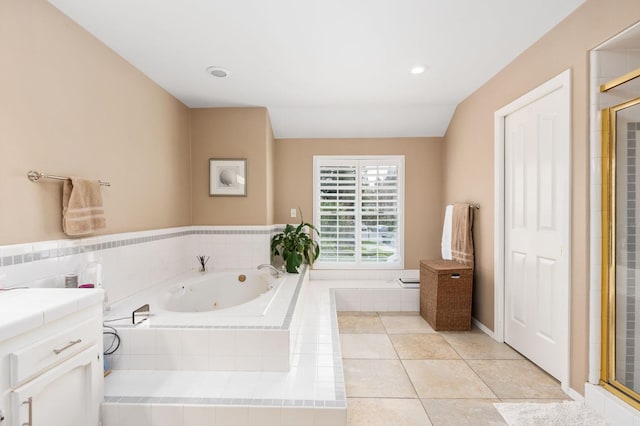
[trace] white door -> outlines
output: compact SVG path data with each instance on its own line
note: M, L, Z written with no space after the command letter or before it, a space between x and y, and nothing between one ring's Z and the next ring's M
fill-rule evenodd
M564 380L565 367L568 357L568 330L566 326L568 317L569 259L567 251L569 246L570 169L570 141L569 118L566 109L566 92L559 88L508 114L504 119L505 179L505 239L505 342L559 380Z

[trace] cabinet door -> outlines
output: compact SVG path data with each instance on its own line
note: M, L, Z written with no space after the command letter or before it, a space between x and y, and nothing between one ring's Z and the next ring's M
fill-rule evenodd
M98 390L101 364L98 358L99 353L96 345L91 347L12 391L12 426L84 426L98 424L99 394Z

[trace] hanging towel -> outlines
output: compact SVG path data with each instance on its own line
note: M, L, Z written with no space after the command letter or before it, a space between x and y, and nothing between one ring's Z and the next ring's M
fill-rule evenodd
M62 224L64 232L70 236L77 236L90 234L98 230L106 228L106 222L101 194L99 181L72 177L64 181L63 188L62 202L63 218Z
M474 248L472 231L474 210L472 206L468 204L456 204L453 206L452 229L452 240L451 244L452 260L474 268Z
M442 260L452 260L451 244L452 240L452 223L453 205L447 205L445 211L444 223L443 228L441 244Z

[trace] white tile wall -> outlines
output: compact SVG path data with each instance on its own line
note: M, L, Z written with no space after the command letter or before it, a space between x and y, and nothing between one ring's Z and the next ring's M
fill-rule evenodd
M397 288L336 288L335 293L337 311L376 311L380 312L407 311L415 312L419 311L419 289Z
M152 426L184 426L184 411L183 406L166 404L155 404L151 406Z
M118 422L115 426L140 426L151 425L152 415L151 405L147 404L125 404L118 407Z
M636 426L640 425L640 412L612 394L604 389L600 386L587 383L585 387L585 403L616 426Z
M118 418L119 410L119 405L111 403L103 403L101 407L101 420L103 426L113 425L117 425L119 420Z
M249 424L255 425L268 426L281 426L282 417L281 408L279 407L249 407Z
M249 419L249 407L217 407L216 412L216 425L250 426Z
M185 426L215 426L215 407L211 406L185 406L183 412L183 421Z
M314 423L314 411L309 409L295 408L286 407L282 409L282 426L313 425Z
M219 269L235 269L254 268L258 264L270 262L269 246L271 226L210 227L186 227L118 234L70 240L62 240L4 246L0 246L0 288L18 286L41 287L64 287L64 276L71 273L78 274L80 285L92 279L86 274L92 265L101 264L103 273L102 283L107 293L107 304L120 300L162 281L197 267L196 255L211 256L209 267ZM158 237L180 233L184 235L141 242L140 239ZM132 244L121 245L122 241L134 240Z
M117 353L110 356L111 368L115 370L185 370L256 371L288 371L290 362L290 353L289 330L283 329L263 330L241 329L225 330L215 329L161 328L118 328L121 341L121 346ZM109 346L112 338L107 338L104 345Z
M102 426L109 426L204 426L228 425L241 426L298 426L302 425L319 426L327 426L344 425L346 421L346 410L334 408L318 408L312 409L306 408L263 406L216 406L194 405L150 404L120 404L104 403L102 407Z

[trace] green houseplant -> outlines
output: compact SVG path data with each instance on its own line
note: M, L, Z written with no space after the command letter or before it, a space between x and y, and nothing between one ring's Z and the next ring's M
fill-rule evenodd
M283 231L273 236L271 243L271 251L274 256L282 256L287 273L298 273L298 269L302 263L303 259L310 265L319 257L320 252L320 248L317 242L310 236L310 231L314 231L319 237L320 234L312 224L303 222L301 214L301 223L296 227L287 223Z

